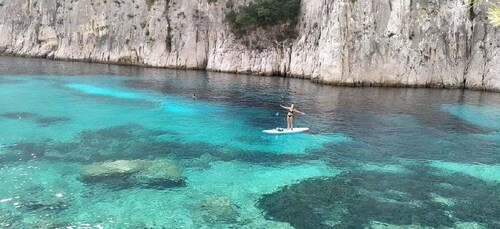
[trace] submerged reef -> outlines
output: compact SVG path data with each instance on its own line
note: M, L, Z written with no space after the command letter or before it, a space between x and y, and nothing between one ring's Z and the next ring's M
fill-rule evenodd
M197 211L194 211L199 215L193 215L194 219L202 225L208 224L208 225L220 223L227 224L235 224L240 221L239 216L240 218L239 206L234 203L229 197L225 196L220 196L216 197L211 197L202 201L197 205Z
M500 228L500 184L487 182L468 176L455 173L443 175L436 170L427 166L413 166L408 169L410 173L388 173L368 171L358 171L348 172L336 177L322 178L312 178L293 185L287 186L276 192L264 195L258 202L258 206L265 211L266 217L273 220L287 222L296 228L365 228L377 222L395 225L415 225L425 227L455 227L466 222L492 228Z
M63 162L93 163L114 160L127 160L142 159L148 157L168 158L192 165L198 164L202 166L212 160L227 161L239 160L259 164L273 164L285 162L295 162L312 157L317 158L317 156L306 155L276 154L227 147L223 148L200 142L183 143L176 141L177 133L168 131L150 130L138 124L129 124L99 129L82 131L70 141L58 141L50 139L38 139L31 141L23 141L7 146L4 154L0 154L0 163L4 163L34 160L65 161Z
M107 186L114 187L123 188L131 186L139 186L159 188L162 187L172 187L185 185L182 175L182 170L175 162L168 160L119 160L108 162L96 163L84 166L80 174L81 179L83 182L92 184L97 183L103 184Z

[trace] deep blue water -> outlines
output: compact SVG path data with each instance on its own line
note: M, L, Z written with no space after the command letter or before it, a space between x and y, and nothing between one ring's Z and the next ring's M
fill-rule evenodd
M500 93L459 90L392 88L350 88L314 84L306 80L204 72L51 61L8 57L0 57L0 227L23 228L64 228L68 227L99 228L394 228L403 227L500 228ZM278 105L296 103L306 115L296 115L295 127L310 127L310 133L282 136L265 135L262 130L286 125L284 112Z

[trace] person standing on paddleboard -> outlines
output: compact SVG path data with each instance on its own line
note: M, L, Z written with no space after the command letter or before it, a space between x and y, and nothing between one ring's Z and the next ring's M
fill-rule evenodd
M285 107L287 106L280 105L282 108L287 110L288 111L287 118L287 128L291 130L293 130L293 117L295 112L302 114L306 114L296 109L296 106L293 104L292 103L290 107Z

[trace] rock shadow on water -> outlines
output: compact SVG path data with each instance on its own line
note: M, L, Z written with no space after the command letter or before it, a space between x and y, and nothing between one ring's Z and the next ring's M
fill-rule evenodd
M374 222L380 222L396 225L415 225L423 227L453 227L463 222L475 222L490 228L500 228L498 217L500 213L500 184L493 184L468 176L457 174L451 174L447 176L438 176L433 169L427 166L410 166L409 173L401 174L388 173L369 171L354 171L345 173L336 177L326 178L313 178L285 187L274 193L264 195L258 202L258 206L265 211L265 216L272 220L287 222L296 228L367 228Z

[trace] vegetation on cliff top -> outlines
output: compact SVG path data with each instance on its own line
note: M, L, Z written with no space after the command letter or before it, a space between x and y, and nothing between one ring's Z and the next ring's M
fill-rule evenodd
M295 37L295 28L300 10L300 0L258 0L254 3L251 2L248 6L241 7L237 10L233 9L226 14L225 18L232 26L232 31L236 36L237 38L241 38L257 28L267 29L277 25L286 25L281 27L279 32L275 35L276 40L281 41Z

